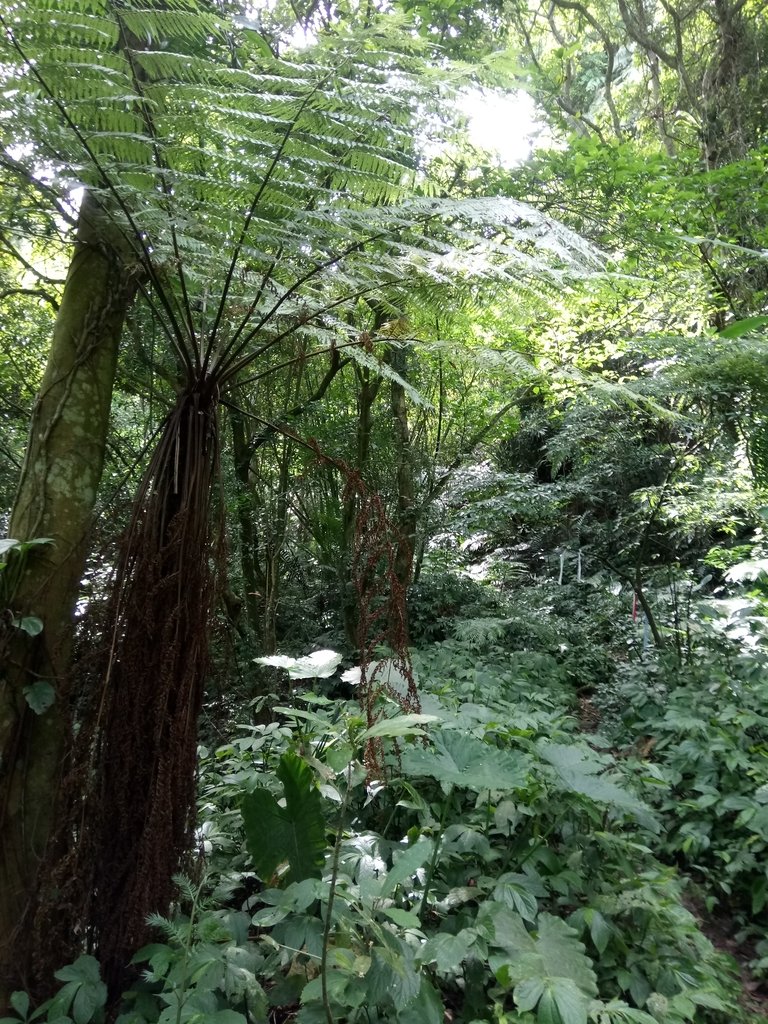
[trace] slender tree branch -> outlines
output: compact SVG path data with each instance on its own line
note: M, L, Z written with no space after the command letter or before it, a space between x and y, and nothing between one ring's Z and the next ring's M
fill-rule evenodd
M32 186L36 192L48 197L56 207L57 215L61 216L73 229L77 224L77 218L73 216L68 205L64 202L59 192L52 186L36 178L30 169L24 166L24 164L10 156L8 151L0 152L0 164L24 179L28 185Z
M25 258L22 253L18 250L4 233L0 231L0 244L4 246L12 256L16 260L22 265L27 272L31 273L39 280L54 286L61 286L65 283L63 279L52 278L41 271Z
M7 289L0 292L0 301L5 299L14 295L26 295L38 297L49 303L56 312L59 308L59 301L52 295L43 289L31 288L22 288L20 287Z
M334 349L332 353L332 363L318 387L305 401L294 406L283 414L285 419L295 420L305 413L310 407L320 401L324 396L333 380L342 369L351 362L351 358L339 359L338 350ZM281 424L269 424L248 444L249 462L257 450L262 446L281 429Z
M230 365L219 374L219 380L222 386L231 379L244 368L252 363L267 351L294 332L301 326L306 326L314 320L342 304L353 301L373 291L381 290L381 282L377 283L347 294L334 300L317 310L303 323L294 323L271 339L254 352L247 355L237 362ZM241 350L255 334L259 328L255 328L241 346ZM270 317L263 317L261 325L265 324ZM401 283L394 281L389 284Z
M282 362L269 367L257 374L251 376L242 381L237 381L237 387L244 387L245 385L253 383L280 370L314 357L339 351L348 348L355 348L360 347L362 343L358 339L356 341L333 345L300 354Z

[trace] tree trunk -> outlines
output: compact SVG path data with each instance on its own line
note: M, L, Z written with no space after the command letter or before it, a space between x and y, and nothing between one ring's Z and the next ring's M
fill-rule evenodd
M240 560L243 583L243 596L248 627L253 634L259 636L261 628L261 612L265 587L264 573L260 564L258 538L254 524L255 510L255 496L250 477L250 468L253 451L252 440L246 436L245 416L233 407L229 412L233 447L233 458L237 499L237 516L239 528L239 540Z
M30 929L26 927L37 889L37 871L50 830L63 748L68 733L69 663L73 631L73 615L88 548L89 530L102 470L119 342L124 319L136 290L137 275L125 267L126 244L102 207L87 192L82 203L74 252L57 317L48 362L33 413L27 449L9 529L10 536L22 540L48 536L54 543L38 549L14 596L14 613L40 617L44 627L40 637L15 641L0 668L0 1015L4 1010L9 991L30 981ZM28 706L23 689L41 678L51 683L56 697L49 710L37 715Z
M350 648L354 651L358 642L358 609L350 575L358 508L358 497L350 490L342 505L342 548L337 557L337 571L341 601L341 614L345 635ZM364 476L368 461L373 423L373 407L380 389L381 379L372 379L368 368L356 368L359 387L356 434L356 458L355 469Z
M391 383L390 402L390 411L395 442L397 493L397 512L396 521L398 529L395 559L395 574L402 588L406 593L412 580L418 512L415 496L415 474L408 419L408 412L405 387L394 379ZM403 379L407 378L407 353L405 349L392 347L389 352L388 361L393 370Z

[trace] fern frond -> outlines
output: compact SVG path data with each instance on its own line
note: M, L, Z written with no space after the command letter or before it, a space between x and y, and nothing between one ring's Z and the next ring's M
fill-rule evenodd
M500 638L514 620L506 618L485 617L487 618L459 619L453 620L452 627L454 638L460 642L476 648L486 647L490 643Z
M293 58L271 58L240 33L241 66L233 66L228 41L238 26L193 0L127 0L118 7L109 0L17 0L12 22L1 14L0 66L6 87L26 110L27 164L31 173L41 162L54 167L63 194L77 178L122 227L161 301L165 334L187 350L186 365L210 368L234 386L242 370L293 334L313 333L316 340L350 342L349 322L339 312L363 295L388 293L394 304L420 286L437 291L448 286L470 297L477 281L500 291L510 287L539 301L569 275L592 273L602 265L601 255L557 222L510 198L443 200L411 197L420 159L414 145L420 108L432 101L433 73L421 58L419 41L399 39L400 50L379 30L326 41ZM391 373L374 359L377 373Z

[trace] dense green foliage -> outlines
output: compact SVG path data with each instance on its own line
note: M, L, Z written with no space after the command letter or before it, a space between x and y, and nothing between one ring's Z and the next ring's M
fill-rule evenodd
M669 865L681 855L710 905L724 898L731 914L759 915L765 902L764 817L748 796L764 789L767 698L760 659L719 660L718 677L689 672L669 703L663 693L668 666L649 667L638 660L612 691L611 742L639 741L620 762L595 735L580 734L566 673L554 656L501 644L445 642L424 646L416 660L423 716L401 716L396 701L385 697L377 735L397 737L397 754L387 759L387 780L368 780L360 762L367 733L357 705L304 690L293 706L275 709L282 724L241 726L226 745L201 751L200 877L196 883L180 878L178 918L155 921L160 940L135 954L143 979L126 995L121 1022L214 1020L234 1024L279 1012L301 1021L441 1021L446 1008L458 1019L518 1021L733 1021L741 1019L735 970L727 955L716 952L683 902L681 879ZM58 975L66 984L42 1018L52 1021L67 1013L79 1024L98 1018L105 996L95 962L85 957ZM285 786L281 828L265 827L264 803ZM644 732L658 739L651 759ZM728 702L728 692L749 698Z
M0 525L32 524L0 542L0 1014L0 1024L288 1024L757 1024L768 1019L768 502L768 211L765 200L767 15L754 0L509 3L241 3L20 0L0 15L0 314ZM524 87L536 99L540 137L528 161L512 168L470 144L462 102ZM91 393L79 372L112 343L115 352L99 383L110 407L83 424ZM77 273L89 252L107 266L106 288L86 294ZM98 487L77 483L87 435ZM46 828L25 847L32 819Z

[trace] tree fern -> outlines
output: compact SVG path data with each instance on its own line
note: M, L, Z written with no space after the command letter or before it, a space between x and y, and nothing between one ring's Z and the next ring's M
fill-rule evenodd
M101 673L102 689L78 735L70 803L73 819L59 822L58 841L67 845L77 830L78 849L53 882L72 920L48 907L36 923L39 960L58 958L71 937L88 934L116 991L130 950L142 941L148 913L163 909L172 894L171 874L189 843L193 818L196 723L207 664L207 623L215 590L214 567L221 556L220 524L210 518L211 495L217 479L220 401L245 382L335 347L350 346L367 362L371 340L345 311L365 296L386 297L392 308L420 278L438 284L473 278L530 289L597 262L589 249L554 222L511 200L442 201L412 197L421 165L415 143L420 105L428 101L433 81L419 55L389 44L383 31L338 35L290 60L267 55L254 37L192 0L143 3L126 0L22 0L1 19L0 57L6 90L24 116L15 137L30 178L46 174L63 195L78 183L88 190L81 218L96 209L122 231L135 262L137 286L165 336L179 382L177 400L163 423L137 495L108 610L103 663L89 667Z

